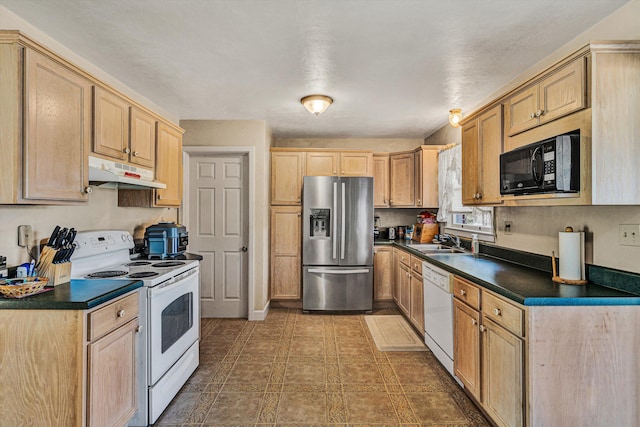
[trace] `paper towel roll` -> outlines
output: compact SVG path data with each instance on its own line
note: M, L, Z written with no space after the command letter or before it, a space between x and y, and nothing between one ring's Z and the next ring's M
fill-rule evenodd
M584 232L559 232L559 276L564 279L573 280L580 280L584 279Z

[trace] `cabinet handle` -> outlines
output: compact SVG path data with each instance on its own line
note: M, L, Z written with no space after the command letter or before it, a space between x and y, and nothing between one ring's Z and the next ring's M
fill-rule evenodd
M477 320L472 318L471 321L472 325L477 325L478 321L477 323Z
M478 193L477 197L478 199L482 199L483 195L482 197L482 193Z
M480 332L485 332L486 328L484 325L480 325L479 330L480 328Z
M540 116L544 115L544 110L539 110L537 111L536 112L536 117L540 117Z
M494 311L494 315L499 316L501 316L501 310L498 308L494 308L493 313Z
M420 205L421 203L421 199L417 199L417 204Z
M87 186L84 188L84 192L87 194L91 194L93 190L91 186Z
M127 154L129 154L131 152L130 148L126 147L128 148L124 148L123 152Z
M161 200L162 198L161 194L158 193L156 196L157 200Z
M530 119L532 119L536 117L535 113L532 112L530 115Z
M345 171L344 170L340 172L342 173L340 174L345 175Z
M391 200L389 200L389 203L391 204L394 202Z
M133 154L134 157L138 157L139 153L136 151L134 151Z
M465 296L466 295L466 291L464 289L460 289L460 294L461 296Z
M122 309L118 311L116 315L117 315L118 318L122 318L124 317L126 313L124 309Z
M298 217L301 217L301 213L299 211L297 214Z
M334 170L333 173L335 176L337 173L337 171Z
M143 327L142 325L138 325L136 329L135 328L136 333L139 333L143 331Z
M297 200L297 203L301 203L301 199L299 197Z

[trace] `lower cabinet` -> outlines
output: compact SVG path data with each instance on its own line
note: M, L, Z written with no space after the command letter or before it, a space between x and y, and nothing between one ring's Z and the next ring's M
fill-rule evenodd
M410 317L411 298L410 285L411 279L411 275L410 270L408 266L401 262L400 262L398 266L399 273L397 276L398 295L397 304L400 310L406 317Z
M524 373L524 310L475 285L468 281L455 276L454 284L454 371L465 387L498 426L513 427L523 426L525 418L524 391L523 379Z
M378 246L374 248L374 301L390 301L394 299L393 290L393 281L394 277L393 272L393 248L391 247Z
M409 318L411 322L421 335L422 337L424 334L424 310L423 283L422 276L412 271L410 279L410 314Z
M302 259L301 252L301 206L271 206L271 233L270 292L271 299L280 300L301 299L301 263Z
M421 269L421 261L417 258L404 251L396 249L394 262L395 272L395 277L393 293L394 300L400 310L403 314L420 334L424 334L424 315L423 286L422 277L417 266Z
M138 329L138 290L89 310L0 310L0 343L0 391L0 425L92 426L125 426L137 409L136 392L136 342Z

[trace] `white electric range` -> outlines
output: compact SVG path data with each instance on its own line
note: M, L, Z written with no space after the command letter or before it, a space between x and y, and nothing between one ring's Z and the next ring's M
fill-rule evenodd
M140 307L139 322L141 327L138 342L138 362L136 368L138 391L138 411L130 422L129 426L146 426L156 421L199 364L200 299L199 294L199 260L162 260L130 259L130 249L134 248L133 237L127 231L109 230L78 232L74 243L76 248L71 259L72 263L71 278L76 279L101 280L141 280L145 286L140 289Z

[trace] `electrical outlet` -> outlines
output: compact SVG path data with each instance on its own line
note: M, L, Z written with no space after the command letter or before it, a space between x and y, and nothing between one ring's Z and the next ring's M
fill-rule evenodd
M28 247L32 239L33 234L31 225L20 225L18 228L18 246L23 247Z
M504 234L508 235L512 234L513 226L513 225L512 221L505 221L504 224Z
M640 225L636 224L621 224L619 227L619 244L629 246L640 246Z

